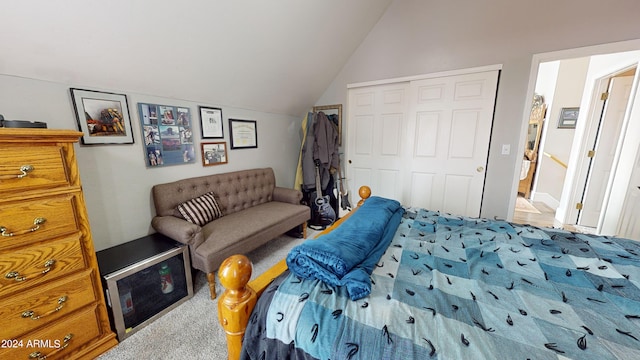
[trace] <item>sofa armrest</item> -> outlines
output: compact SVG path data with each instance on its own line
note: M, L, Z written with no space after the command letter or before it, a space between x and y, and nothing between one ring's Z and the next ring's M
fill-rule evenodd
M174 216L155 216L151 222L152 227L158 232L172 239L184 244L195 246L202 242L202 228L199 226Z
M275 187L273 193L273 201L277 201L281 202L290 203L298 205L301 203L302 197L302 192L298 190L287 188L279 187Z

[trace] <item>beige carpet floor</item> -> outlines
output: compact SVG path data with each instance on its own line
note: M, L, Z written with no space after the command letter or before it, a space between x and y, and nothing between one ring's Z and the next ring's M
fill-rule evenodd
M214 360L227 358L226 341L224 332L218 322L217 309L217 300L211 300L205 274L197 271L194 281L194 296L190 299L126 339L114 348L98 357L99 360L168 359ZM293 247L305 241L287 236L282 236L271 241L247 255L254 263L253 278L260 274L284 258ZM218 283L215 290L220 294L225 290ZM314 236L315 231L308 231L308 237Z

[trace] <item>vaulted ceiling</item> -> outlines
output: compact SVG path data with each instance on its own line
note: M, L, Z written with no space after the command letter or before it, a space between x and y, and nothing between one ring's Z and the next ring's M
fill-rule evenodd
M181 1L163 0L34 0L5 2L0 9L0 74L51 81L84 88L127 92L194 101L209 105L223 105L295 116L303 114L314 104L383 14L393 0L188 0Z

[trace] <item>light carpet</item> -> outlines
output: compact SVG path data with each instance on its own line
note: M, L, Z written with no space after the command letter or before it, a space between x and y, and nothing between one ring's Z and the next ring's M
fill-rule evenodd
M522 197L517 197L516 206L516 211L526 212L531 213L541 214L541 212L537 209L526 199Z
M227 359L227 354L225 333L218 322L217 309L217 300L211 300L205 274L197 270L194 280L194 296L190 299L118 344L117 346L98 357L98 360L168 359ZM301 243L306 239L298 239L284 235L247 254L254 264L252 279L264 272L286 256L292 247ZM224 289L217 281L216 288L217 294L222 294ZM308 231L308 237L316 236L314 231Z

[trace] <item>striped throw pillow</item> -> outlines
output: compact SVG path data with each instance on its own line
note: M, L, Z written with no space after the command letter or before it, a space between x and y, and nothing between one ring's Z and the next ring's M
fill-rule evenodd
M186 220L197 225L202 226L214 220L223 216L222 210L217 201L213 192L209 192L207 193L178 205L177 208L180 213L184 218Z

